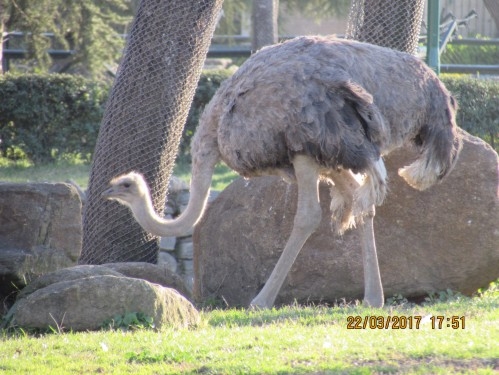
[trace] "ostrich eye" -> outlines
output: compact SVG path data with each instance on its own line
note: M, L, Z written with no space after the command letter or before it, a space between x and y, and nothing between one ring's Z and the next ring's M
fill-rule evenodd
M126 182L124 184L123 182L123 186L126 188L129 188L131 186L130 183Z

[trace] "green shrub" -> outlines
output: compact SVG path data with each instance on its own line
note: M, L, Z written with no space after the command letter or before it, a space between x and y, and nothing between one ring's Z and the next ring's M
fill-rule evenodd
M81 154L89 158L94 149L100 124L109 90L109 86L77 76L54 74L43 75L0 76L0 95L3 99L0 103L0 156L12 159L27 158L36 163L45 163L59 158L66 153ZM190 141L197 125L202 111L222 82L234 72L230 70L203 71L183 133L179 154L182 159L190 161Z
M58 159L65 154L79 154L89 158L94 148L109 89L108 85L76 76L51 74L45 75L0 76L0 156L11 158L27 158L36 163L51 161ZM456 76L443 76L443 80L449 90L453 92L459 102L458 125L470 133L484 139L497 149L499 145L497 139L499 132L499 82ZM222 82L232 74L233 70L203 71L191 108L179 147L179 160L184 163L190 161L190 142L197 126L201 113Z
M447 88L451 91L456 98L459 104L459 109L457 115L457 122L460 127L470 133L487 141L496 151L499 146L497 138L499 134L499 82L491 80L475 79L470 77L448 76L443 76L442 79Z
M94 148L103 111L109 88L108 86L79 76L56 74L32 74L15 76L9 75L0 76L0 141L0 151L2 156L14 158L24 155L35 163L51 161L66 153L79 153L83 155L91 154Z
M466 64L470 65L481 64L486 64L495 65L499 60L499 45L481 44L483 45L475 44L456 44L448 43L445 49L441 56L441 64Z

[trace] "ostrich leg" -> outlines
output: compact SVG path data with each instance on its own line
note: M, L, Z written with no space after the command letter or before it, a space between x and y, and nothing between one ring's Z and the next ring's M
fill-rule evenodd
M364 275L364 303L369 306L376 307L382 307L384 303L384 297L377 256L373 224L373 219L375 215L375 206L371 204L365 209L357 208L357 211L365 212L362 225L360 223L359 232L362 251ZM340 226L340 234L344 230L348 228L350 222L349 217L352 210L352 193L362 187L349 171L329 171L328 175L334 182L337 192L342 198L336 200L337 206L332 205L333 216L336 216ZM386 176L381 160L376 166L368 180L370 187L373 181L381 181L380 186L384 186L384 180ZM338 210L339 214L334 215L334 210ZM342 203L346 206L341 207ZM373 199L372 195L369 200Z
M319 169L314 160L306 156L299 155L294 158L293 163L296 178L298 187L298 198L297 207L292 232L282 253L275 267L260 293L255 297L251 303L251 307L268 308L272 307L279 291L297 256L306 241L319 225L321 220L321 209L319 201L318 187Z
M375 208L373 204L364 218L364 222L360 228L360 232L364 273L364 303L369 306L376 307L383 307L384 301L384 297L376 249L373 222L375 214Z

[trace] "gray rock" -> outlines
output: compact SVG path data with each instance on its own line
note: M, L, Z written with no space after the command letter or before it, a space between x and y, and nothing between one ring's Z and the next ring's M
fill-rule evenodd
M169 253L165 251L160 251L158 258L158 265L161 266L165 266L170 272L175 273L177 272L178 264L178 263L175 257Z
M393 152L386 161L389 177L389 193L384 205L378 208L374 223L382 279L386 297L401 294L407 297L420 297L434 291L450 289L469 295L499 277L499 238L498 155L486 143L463 132L464 147L456 168L444 182L424 192L419 192L407 186L397 174L397 169L416 157L405 151ZM248 305L264 284L278 260L292 227L297 195L296 188L275 177L265 177L247 181L239 179L226 188L210 206L194 232L194 297L201 301L211 298L222 298L230 305ZM320 195L323 212L321 225L305 244L283 286L276 302L280 304L299 302L334 302L341 299L360 299L363 295L363 274L361 253L357 230L350 231L341 237L333 235L329 218L329 189L321 184Z
M142 313L148 317L152 317L156 328L167 326L182 327L199 324L199 314L192 304L174 290L140 279L105 275L82 278L54 283L36 291L17 301L8 314L8 324L25 328L34 328L45 329L50 326L66 330L78 331L99 329L106 320L132 312Z
M193 238L190 237L186 238L182 238L178 243L176 249L178 258L183 260L188 259L192 260L193 258L193 246L192 239Z
M171 251L175 249L176 239L176 237L161 237L159 246L161 250Z
M194 264L193 260L182 260L182 275L181 275L186 286L192 290L193 290L194 280Z
M167 200L165 208L165 214L172 215L178 215L180 209L181 201L185 200L185 194L188 195L189 185L183 181L179 178L175 176L171 176L169 184Z
M74 187L68 184L54 184L42 183L24 184L0 183L0 302L10 295L23 287L38 276L58 269L75 265L80 254L82 238L81 203L78 193Z
M92 276L99 276L106 275L110 276L123 277L124 275L109 268L98 265L78 265L76 266L62 269L42 275L30 283L18 293L17 300L24 298L38 290L59 282L75 280Z
M169 270L166 266L140 262L129 262L125 263L110 263L102 265L102 266L110 269L128 277L137 278L145 280L165 287L172 288L176 290L187 299L191 299L191 293L189 288L187 288L181 276Z

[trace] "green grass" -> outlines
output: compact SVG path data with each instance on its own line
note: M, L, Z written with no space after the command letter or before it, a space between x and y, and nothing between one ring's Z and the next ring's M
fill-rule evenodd
M35 165L26 160L13 161L0 157L0 182L16 182L20 183L35 182L63 182L70 179L74 181L83 189L87 188L90 171L90 165L88 162L75 157L69 157L50 164L39 165ZM225 164L218 164L215 169L215 173L212 182L212 189L221 191L237 177L237 174L229 169ZM176 164L173 173L184 181L189 182L191 177L190 165L186 164Z
M12 161L4 158L0 158L0 182L14 182L18 183L37 182L63 182L71 179L77 183L81 187L86 188L88 184L88 180L90 169L89 163L77 158L66 159L60 160L54 163L42 165L35 165L26 160Z
M495 285L483 295L472 298L454 296L451 300L420 305L406 304L386 307L382 309L372 309L353 304L333 307L306 307L292 306L263 311L225 310L203 311L201 324L197 328L124 331L120 330L79 333L58 333L31 335L19 330L0 334L0 373L5 374L412 374L497 374L499 368L499 287ZM346 329L350 316L381 316L385 318L389 316L425 316L418 329ZM454 329L444 326L440 329L432 327L429 316L465 316L465 328Z
M222 162L216 165L214 173L212 180L211 188L212 190L221 191L227 186L235 179L239 176ZM176 164L174 168L173 174L188 183L190 183L191 173L191 166L188 164Z
M0 373L7 374L277 374L499 374L499 280L484 292L470 299L448 291L432 295L424 305L414 305L399 295L390 298L385 309L370 309L354 304L332 307L304 307L294 306L262 311L224 310L203 311L201 325L190 329L178 329L86 332L82 333L65 332L64 327L56 327L51 334L33 334L22 330L0 331ZM0 181L64 181L71 178L84 188L87 184L90 165L76 159L63 160L51 165L37 166L21 161L15 163L0 159ZM412 329L370 329L368 324L365 329L346 329L357 315L362 323L365 317L374 316L385 322L388 316L411 317L422 316L417 330L414 322ZM227 167L220 165L216 169L212 187L222 190L235 176ZM465 328L451 329L444 320L441 329L432 326L431 316L464 317ZM180 165L175 168L175 174L188 181L190 177L189 166Z

